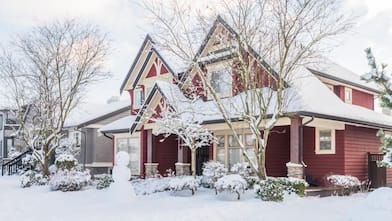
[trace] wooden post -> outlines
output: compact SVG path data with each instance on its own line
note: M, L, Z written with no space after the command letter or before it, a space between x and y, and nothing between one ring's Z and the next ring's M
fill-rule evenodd
M195 176L196 176L196 150L197 149L193 148L191 150L191 165L192 175Z

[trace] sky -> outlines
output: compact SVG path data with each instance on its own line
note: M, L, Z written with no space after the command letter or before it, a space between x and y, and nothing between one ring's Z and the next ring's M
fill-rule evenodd
M0 0L0 45L7 45L16 35L26 33L35 25L57 19L68 17L79 19L83 21L98 24L103 31L107 32L113 47L108 62L112 77L104 81L91 86L86 96L85 102L96 103L105 103L111 97L120 95L119 89L123 80L133 61L145 35L149 32L146 13L137 0ZM336 48L327 56L336 62L358 74L364 74L368 69L364 48L372 47L377 59L392 65L392 0L344 0L344 10L358 16L357 23L351 32L342 36ZM124 92L121 99L128 99L128 95ZM0 96L0 104L5 102Z

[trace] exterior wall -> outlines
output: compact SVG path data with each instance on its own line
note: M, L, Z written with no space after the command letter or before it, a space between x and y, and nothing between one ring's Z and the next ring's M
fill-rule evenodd
M364 180L368 178L368 174L367 155L368 152L375 153L380 153L380 145L381 145L379 137L376 137L377 129L372 129L360 127L350 126L346 126L345 135L345 174L352 175L357 177L361 180ZM387 169L387 183L392 183L392 169Z
M352 104L353 104L364 107L369 109L374 110L374 96L371 94L370 94L360 91L353 89L352 90Z
M172 169L172 171L175 171L175 164L178 160L178 147L177 136L173 135L170 136L165 139L162 135L158 135L160 136L153 136L153 162L155 162L159 163L158 169L161 175L165 174L167 169Z
M269 136L268 141L266 153L266 167L268 176L283 177L287 176L287 170L286 163L290 161L290 126L280 126L278 127L274 127L272 131Z
M315 154L315 127L304 127L303 156L304 162L307 166L305 169L305 176L311 176L313 181L320 185L325 185L325 177L331 174L344 174L344 131L340 130L336 130L336 154Z

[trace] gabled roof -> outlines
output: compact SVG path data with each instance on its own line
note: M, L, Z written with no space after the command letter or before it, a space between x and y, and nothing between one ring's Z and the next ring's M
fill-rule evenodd
M150 36L151 35L147 34L136 56L136 57L133 62L130 69L127 74L120 88L120 94L123 91L127 83L129 78L135 67L138 61L139 60L142 53L148 42L154 43L154 42Z
M148 53L142 65L142 66L135 77L133 82L132 83L132 87L135 88L140 80L148 64L153 57L154 54L165 66L171 75L172 74L174 78L175 76L176 78L177 74L172 68L167 61L166 61L158 50L158 47L152 39L150 35L147 35L145 38L141 47L139 50L137 55L133 62L131 67L127 74L126 78L124 80L120 89L120 93L125 89L126 85L127 85L132 73L134 72L136 65L140 59L141 56L143 51L146 50L145 48L148 42L151 42L152 46L148 51Z
M127 99L123 101L120 101L109 104L101 104L95 105L91 104L85 105L88 107L81 107L72 111L69 117L65 123L65 128L75 127L79 128L84 127L88 125L93 124L126 111L130 111L130 103Z
M325 78L355 87L372 92L377 94L381 93L380 88L378 88L376 84L372 82L366 82L358 75L336 63L326 58L324 58L320 63L316 65L308 66L309 71L311 71L314 75Z
M220 24L231 33L238 38L239 36L237 32L219 15L218 15L208 33L202 42L202 43L197 52L194 59L198 60L200 56L205 49L211 37L218 26ZM248 49L252 56L254 56L259 63L276 79L278 78L278 75L274 69L263 59L261 57L253 48L251 45L248 45ZM181 82L185 82L188 76L192 69L192 67L191 67L181 75ZM230 55L225 55L224 58L231 58L233 54L228 54ZM217 58L216 60L222 60L218 58Z

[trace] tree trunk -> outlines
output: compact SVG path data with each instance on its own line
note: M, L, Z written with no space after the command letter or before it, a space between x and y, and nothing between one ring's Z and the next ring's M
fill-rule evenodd
M196 176L196 150L197 149L193 148L191 150L191 164L192 176Z
M260 179L265 180L267 179L267 175L265 163L265 149L263 149L261 153L260 152L258 169L257 175Z
M43 154L44 156L42 168L42 172L44 176L48 176L50 175L49 168L49 164L50 156L48 156L49 149L48 145L45 145L43 149Z

